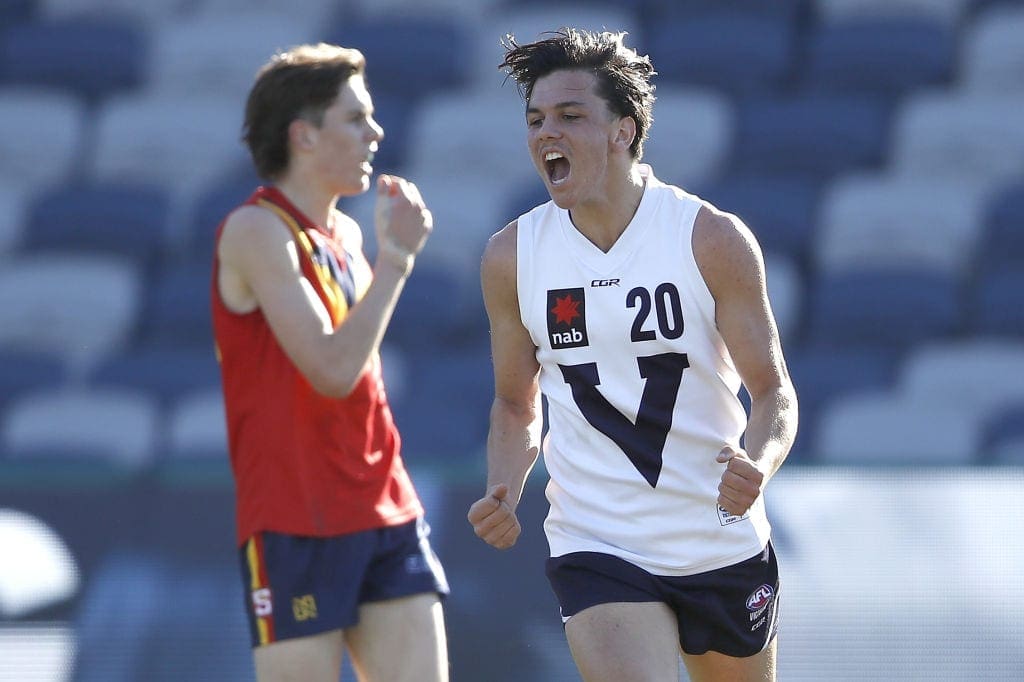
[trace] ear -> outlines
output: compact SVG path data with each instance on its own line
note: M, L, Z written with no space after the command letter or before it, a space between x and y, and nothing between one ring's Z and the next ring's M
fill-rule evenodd
M307 120L300 118L296 118L289 124L288 131L289 141L292 149L299 150L307 150L312 149L316 142L317 129Z
M636 121L630 116L624 116L619 119L614 138L614 143L627 151L635 139L637 132L637 128Z

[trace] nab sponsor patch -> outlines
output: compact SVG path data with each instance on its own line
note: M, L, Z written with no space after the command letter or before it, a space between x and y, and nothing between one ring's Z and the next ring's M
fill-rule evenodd
M578 288L547 290L547 329L552 349L562 349L580 347L589 345L586 325L584 288Z

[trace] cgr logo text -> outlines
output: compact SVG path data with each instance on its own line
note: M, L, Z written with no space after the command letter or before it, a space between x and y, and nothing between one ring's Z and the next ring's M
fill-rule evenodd
M619 286L620 279L617 278L613 279L595 279L591 281L590 286L593 287L598 287Z

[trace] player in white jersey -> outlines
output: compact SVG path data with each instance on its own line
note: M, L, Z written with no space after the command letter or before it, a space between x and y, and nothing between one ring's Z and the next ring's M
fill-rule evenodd
M585 681L678 680L679 651L694 682L775 680L778 573L762 498L763 487L785 459L796 432L797 404L766 293L763 258L756 240L739 219L659 180L640 160L651 119L653 66L622 43L622 34L564 30L525 46L510 39L503 66L519 85L525 99L528 149L552 199L509 224L491 238L482 262L482 283L490 324L496 386L489 433L487 491L467 515L477 534L494 547L509 548L521 533L516 510L527 477L541 449L541 394L548 399L548 431L544 446L550 508L545 527L551 551L546 572L560 604L570 649ZM748 420L736 395L742 382L752 397Z

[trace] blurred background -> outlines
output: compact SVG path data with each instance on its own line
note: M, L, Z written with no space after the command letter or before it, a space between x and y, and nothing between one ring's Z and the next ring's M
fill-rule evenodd
M0 0L0 682L244 680L253 678L233 535L233 497L208 309L212 235L218 223L257 183L239 139L244 99L256 70L277 49L321 39L363 49L378 116L387 133L374 166L416 180L435 215L436 231L419 260L386 337L385 366L392 405L453 591L446 607L455 682L577 681L543 571L544 468L540 463L528 483L521 544L504 554L482 547L465 521L465 510L483 489L485 438L492 383L477 267L486 237L546 196L526 156L521 102L496 68L505 32L527 41L562 25L623 30L660 72L647 157L658 175L742 216L757 235L766 253L769 291L801 404L800 435L788 462L766 492L783 571L780 680L1024 680L1024 227L1024 2L1001 0L340 0ZM372 198L346 199L341 207L363 222L372 253Z

